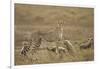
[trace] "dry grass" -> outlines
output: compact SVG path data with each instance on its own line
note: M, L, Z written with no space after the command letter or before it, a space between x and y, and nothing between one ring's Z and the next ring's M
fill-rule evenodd
M93 8L85 8L61 7L44 6L28 5L15 4L15 65L19 65L34 64L54 63L64 62L68 62L85 61L90 61L94 60L94 49L92 48L87 49L83 50L80 50L79 48L79 44L84 41L88 39L89 37L93 37L94 29L93 25L94 26L93 22L94 22L93 18L94 16L94 12ZM70 40L75 47L76 51L77 49L77 55L76 53L74 57L72 54L68 55L66 55L63 53L62 52L62 57L60 57L53 52L49 51L48 50L44 48L40 50L37 50L36 53L32 54L34 53L31 51L28 56L29 57L24 57L20 55L20 51L22 47L22 41L25 40L25 34L28 34L33 33L33 37L35 37L36 34L35 33L36 31L40 31L44 38L49 41L55 41L57 40L57 36L54 30L57 25L57 21L60 21L58 20L63 20L64 22L64 27L63 25L64 31L64 39ZM41 46L42 47L49 46L53 45L45 42L43 42ZM53 29L53 30L51 33L50 31Z

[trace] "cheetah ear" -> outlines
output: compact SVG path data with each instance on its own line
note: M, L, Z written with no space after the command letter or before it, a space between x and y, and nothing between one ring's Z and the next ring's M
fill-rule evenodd
M88 38L89 41L91 38Z

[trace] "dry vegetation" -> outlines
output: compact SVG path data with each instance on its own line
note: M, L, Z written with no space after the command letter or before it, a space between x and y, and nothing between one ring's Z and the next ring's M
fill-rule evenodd
M50 6L32 5L19 4L15 4L15 65L35 64L53 63L63 62L67 62L84 61L89 61L94 60L94 50L95 49L91 48L80 50L79 47L80 43L84 42L86 40L90 37L93 37L94 33L94 23L93 25L94 19L94 9L92 8L88 8L70 7L62 7L54 6L56 7ZM70 40L74 46L77 51L77 53L74 57L72 54L68 55L63 54L65 53L60 54L63 56L59 57L53 52L49 51L42 47L52 46L53 42L55 42L57 40L57 36L55 32L55 27L57 27L57 21L60 21L58 20L63 20L64 22L64 26L63 24L64 32L63 30L64 36L63 34L64 40ZM43 41L41 45L42 49L38 50L32 55L32 54L34 51L29 52L28 57L26 56L22 56L20 55L20 51L22 47L22 41L26 39L24 38L29 38L30 36L30 34L32 34L31 38L38 37L36 34L36 33L38 30L48 42ZM47 43L50 42L52 43Z

